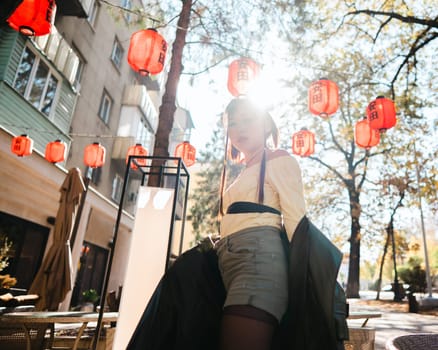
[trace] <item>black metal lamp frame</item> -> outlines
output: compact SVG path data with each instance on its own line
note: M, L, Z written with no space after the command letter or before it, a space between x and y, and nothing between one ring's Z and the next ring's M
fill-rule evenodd
M144 186L147 175L155 175L159 177L160 188L163 184L163 178L167 176L175 177L175 183L174 188L175 192L172 209L165 266L165 271L168 269L171 256L171 252L174 230L174 224L176 220L176 205L178 201L179 187L181 178L187 178L186 182L182 212L182 220L181 235L179 249L179 254L181 254L184 235L184 231L189 185L190 176L184 163L181 158L177 157L141 156L135 156L131 155L128 159L126 167L120 201L114 231L112 243L104 277L104 282L101 293L99 314L92 345L92 349L96 350L101 330L106 296L112 265L114 253L117 241L119 228L123 210L123 205L129 177L130 173L136 171L140 171L142 178L141 185ZM159 171L153 171L151 164L153 160L163 161L163 165L159 166ZM146 160L147 165L140 165L138 160ZM130 166L134 164L138 168L134 170Z

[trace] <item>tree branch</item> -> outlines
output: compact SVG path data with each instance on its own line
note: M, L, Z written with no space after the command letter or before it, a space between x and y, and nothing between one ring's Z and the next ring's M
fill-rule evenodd
M212 68L219 65L220 64L228 58L230 56L227 56L217 60L212 64L201 70L194 72L182 72L181 74L185 75L189 75L194 76L199 75L208 71Z
M391 19L395 19L405 23L416 24L424 25L429 27L438 28L438 17L434 19L424 19L413 16L404 16L394 12L379 11L371 10L365 9L367 10L358 10L347 13L346 17L347 16L352 15L365 14L373 17L376 16L386 16Z
M428 28L421 34L423 35L418 36L411 48L409 52L405 57L403 61L399 67L391 82L391 87L394 84L402 70L407 64L410 58L416 55L417 51L418 51L429 43L437 38L438 38L438 33L433 33L427 38L422 42L418 44L419 41L424 38L425 34L426 35L430 28Z
M344 154L345 157L348 161L348 152L344 150L341 146L337 141L333 131L332 125L330 120L328 121L330 134L333 142L340 152Z
M346 184L347 184L347 179L344 178L341 173L339 173L337 169L331 166L320 159L320 158L310 156L307 158L314 160L318 162L334 173L340 180Z

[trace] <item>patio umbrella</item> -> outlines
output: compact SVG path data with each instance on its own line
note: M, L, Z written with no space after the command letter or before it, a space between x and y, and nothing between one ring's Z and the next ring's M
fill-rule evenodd
M81 194L85 191L85 187L80 172L79 168L72 168L69 171L60 189L61 194L59 207L55 221L53 236L53 243L48 252L28 292L41 296L36 304L36 310L57 310L60 302L62 302L67 294L72 288L72 261L70 245L70 238L75 215Z

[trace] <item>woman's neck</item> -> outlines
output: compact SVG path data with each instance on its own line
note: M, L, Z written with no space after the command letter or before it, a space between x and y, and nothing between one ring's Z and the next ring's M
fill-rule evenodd
M261 159L264 151L266 151L265 150L264 146L263 148L259 149L254 152L245 154L245 160L244 160L246 167L249 167L260 162Z

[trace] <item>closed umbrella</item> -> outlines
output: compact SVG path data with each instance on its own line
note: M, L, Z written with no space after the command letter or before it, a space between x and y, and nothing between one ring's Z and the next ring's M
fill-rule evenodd
M85 191L85 187L80 172L79 168L72 168L69 171L60 189L61 195L53 233L53 243L48 252L29 290L29 293L38 294L40 297L36 304L36 310L57 310L60 302L62 302L67 294L72 288L73 283L72 278L72 261L70 245L70 238L75 215L81 194Z

